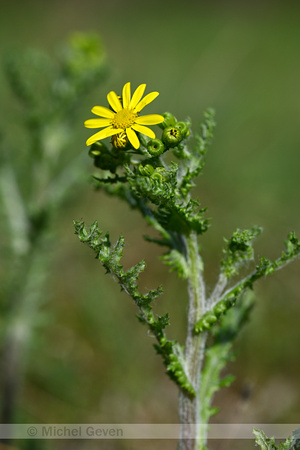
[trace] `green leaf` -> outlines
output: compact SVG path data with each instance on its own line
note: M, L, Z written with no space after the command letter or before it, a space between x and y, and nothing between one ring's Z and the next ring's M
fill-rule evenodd
M200 126L200 133L195 133L196 144L191 151L187 146L178 147L180 149L174 152L177 157L183 161L185 170L180 183L180 189L184 197L187 197L192 187L196 186L193 181L203 170L205 163L205 156L213 137L213 133L215 126L215 113L213 109L207 109L204 114L204 119Z
M243 230L237 229L229 240L225 239L225 241L227 244L227 248L222 251L225 255L221 263L221 271L229 278L237 274L240 268L247 262L253 259L254 251L252 245L252 241L262 232L262 228L258 227L254 227L250 230Z
M161 258L165 264L171 267L171 272L176 270L178 273L178 277L180 278L187 279L189 275L189 267L185 257L178 250L174 249L172 249L167 253L163 256Z
M162 357L168 374L172 380L191 395L195 395L194 389L190 382L187 374L184 368L185 364L183 352L177 341L171 341L167 339L164 330L169 324L169 316L167 315L156 317L153 312L151 303L162 293L162 288L160 287L145 294L140 294L138 288L137 284L140 273L145 270L146 264L143 260L124 272L122 264L120 262L123 255L123 250L125 243L124 238L120 236L115 246L112 247L107 233L103 236L103 231L99 229L97 222L94 222L88 230L83 221L74 221L75 232L81 241L88 245L95 251L97 259L101 261L107 272L111 274L117 280L120 285L121 289L130 295L139 310L138 319L149 327L150 332L155 336L158 342L155 345L156 350Z
M244 325L246 324L253 306L253 296L247 296L246 298L242 298L234 309L231 310L227 315L223 317L219 324L213 328L213 342L207 348L205 354L205 360L202 375L200 392L200 396L202 404L201 411L201 417L202 423L208 423L209 419L212 415L214 411L211 406L215 392L222 387L228 387L234 381L235 377L229 374L222 378L222 370L226 367L227 363L233 359L233 354L232 349L234 341Z
M254 428L253 427L253 432L256 438L255 439L256 444L260 446L261 450L278 450L278 448L275 444L275 439L273 438L268 438L265 433L261 430Z
M272 437L273 438L268 438L264 432L262 430L254 428L253 431L254 435L256 436L255 440L256 444L260 446L261 450L297 450L297 442L293 439L295 438L287 438L285 442L281 443L280 443L278 447L275 443L275 439Z
M223 344L219 343L213 345L205 351L205 363L202 374L200 390L201 410L201 422L206 424L211 416L215 413L215 410L211 408L212 399L216 391L218 391L222 385L220 378L220 373L228 362L229 354L231 347L231 343Z
M196 333L200 333L206 330L211 329L213 325L217 323L219 318L235 305L240 296L249 289L253 289L253 283L264 276L272 274L275 271L280 269L298 257L300 253L300 242L296 237L294 231L288 234L288 239L285 243L286 249L278 259L272 261L265 257L261 257L259 262L254 271L234 286L230 288L221 296L216 304L209 310L205 312L201 318L197 322L194 327ZM251 248L247 245L244 246L247 255L248 254L252 253ZM237 257L237 261L239 264L239 257ZM241 258L244 259L242 254Z

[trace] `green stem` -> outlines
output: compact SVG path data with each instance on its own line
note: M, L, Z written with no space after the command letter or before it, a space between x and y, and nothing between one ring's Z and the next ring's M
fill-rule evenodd
M41 248L42 244L41 239L37 239L31 246L27 254L20 258L15 265L15 277L11 285L8 295L8 309L6 313L6 328L3 334L2 356L3 356L0 366L0 392L1 402L0 415L2 423L12 423L16 411L17 399L22 381L28 348L32 335L33 330L37 322L39 309L40 305L43 300L41 296L41 291L47 271L46 266L48 262L47 258L41 254Z
M202 262L199 254L197 236L193 231L186 239L186 245L187 255L190 271L189 284L188 282L189 304L187 334L185 348L186 368L190 381L197 395L193 397L183 390L180 391L179 400L179 414L181 426L179 448L181 450L200 450L204 444L201 438L201 421L200 386L200 379L202 363L204 358L204 352L206 337L205 333L196 336L194 329L194 325L205 311L205 287L202 275Z

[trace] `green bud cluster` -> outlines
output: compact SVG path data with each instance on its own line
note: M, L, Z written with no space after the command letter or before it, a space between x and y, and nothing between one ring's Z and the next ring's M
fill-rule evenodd
M108 148L101 142L97 142L91 146L90 154L94 159L94 166L103 170L107 170L114 174L116 178L95 178L106 183L114 183L125 178L117 174L117 171L130 167L132 162L136 168L136 161L132 159L137 155L147 158L142 160L138 166L138 170L135 173L144 177L151 177L159 182L163 183L170 178L168 173L173 171L172 167L164 169L161 158L166 151L174 148L174 155L180 159L190 158L189 153L182 150L186 147L184 139L190 136L190 122L179 121L169 112L163 114L165 121L158 125L162 130L162 138L148 139L141 134L139 137L140 145L139 149L134 149L130 147L119 147L111 141L112 147ZM185 180L182 180L182 191L187 193L192 184L188 184ZM187 176L190 177L190 171L187 167Z
M159 180L161 182L165 181L167 179L168 175L168 173L166 169L162 167L157 167L152 174L151 177L153 179Z
M170 112L167 112L162 115L165 119L159 126L163 131L161 139L163 143L167 149L175 147L182 142L184 138L188 137L190 134L189 123L181 121L179 123L176 119Z
M160 166L155 168L150 164L145 164L145 165L141 163L140 165L139 163L138 169L139 173L143 176L150 177L157 180L162 182L166 180L168 175L168 174L167 170Z
M91 153L94 158L96 167L111 171L114 176L110 177L105 174L103 178L94 177L109 194L114 194L127 201L131 207L138 208L146 218L162 235L162 245L166 245L172 250L178 250L174 245L177 239L173 237L173 233L180 233L187 236L192 230L201 235L209 228L209 220L203 217L206 209L202 208L198 200L190 197L190 190L194 185L192 179L198 175L204 165L204 157L207 147L210 143L210 138L214 124L212 111L208 111L205 115L201 129L202 133L196 139L196 145L189 149L188 142L184 140L190 135L190 123L179 121L170 113L164 113L165 121L160 125L163 134L168 135L170 129L175 130L174 135L170 135L171 141L176 133L176 141L181 143L174 148L175 142L168 143L165 138L147 140L142 135L139 137L141 146L138 150L108 149L104 147L92 146ZM182 259L172 257L170 261L178 273L186 276L187 269ZM173 155L180 161L168 163L165 154L169 149L173 149Z

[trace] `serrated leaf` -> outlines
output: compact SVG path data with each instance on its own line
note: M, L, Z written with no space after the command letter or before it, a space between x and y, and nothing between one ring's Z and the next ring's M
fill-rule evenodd
M237 229L229 240L225 239L227 246L223 251L225 255L221 263L221 271L229 278L237 274L240 268L247 262L253 259L254 251L252 245L253 240L261 233L262 229L259 227L254 227L250 230L243 230Z
M260 446L261 450L277 450L277 446L275 444L275 439L273 438L268 438L265 433L261 430L254 428L253 427L253 432L255 436L255 440L256 444Z
M108 234L103 236L103 232L99 228L97 222L94 222L88 230L83 221L74 221L75 231L81 241L88 245L96 252L97 258L101 261L107 272L113 275L120 285L121 289L131 296L139 310L137 317L141 323L147 324L151 332L156 338L158 342L155 346L158 353L162 355L168 374L173 381L184 390L188 391L190 395L195 395L194 389L190 382L186 372L184 368L185 364L183 353L180 347L176 341L171 341L166 338L164 331L169 324L169 318L168 314L156 318L153 313L151 304L162 292L162 286L150 291L143 295L139 293L137 284L140 273L144 271L146 265L144 260L124 272L122 264L120 262L123 255L123 250L125 243L124 239L121 235L113 249L110 243Z
M172 249L167 253L163 256L161 258L166 265L171 267L171 272L173 271L177 271L179 278L187 279L189 275L189 267L186 259L182 253L175 249Z

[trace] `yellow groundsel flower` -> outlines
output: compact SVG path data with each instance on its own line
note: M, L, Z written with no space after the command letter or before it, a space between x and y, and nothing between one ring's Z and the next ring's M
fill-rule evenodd
M141 116L137 115L143 108L154 100L160 93L154 92L148 94L141 100L147 84L141 84L135 91L131 98L131 93L130 84L129 82L124 85L121 98L113 91L109 92L107 99L111 109L100 106L94 106L91 111L96 115L100 116L101 118L90 119L84 122L85 127L90 128L100 128L107 127L93 135L86 141L86 145L88 146L99 140L104 139L113 135L112 143L118 148L126 147L127 139L135 149L139 149L140 143L136 131L141 133L153 139L155 138L155 133L144 125L154 125L164 121L164 117L157 114L152 114Z

